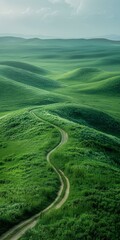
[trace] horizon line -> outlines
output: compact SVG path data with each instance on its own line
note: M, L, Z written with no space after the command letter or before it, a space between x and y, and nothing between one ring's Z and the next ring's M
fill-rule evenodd
M20 36L8 35L4 34L6 35L0 35L0 38L15 38L27 40L36 40L34 39L39 40L103 40L114 41L118 41L116 42L120 41L120 39L112 39L105 37L87 37L86 38L82 37L74 38L70 37L72 38L57 37L45 37L47 38L43 37L36 37L32 36L34 37L30 37L24 36L25 37Z

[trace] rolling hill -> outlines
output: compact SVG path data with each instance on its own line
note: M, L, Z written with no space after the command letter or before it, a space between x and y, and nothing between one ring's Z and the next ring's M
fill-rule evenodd
M120 233L120 229L119 225L120 219L119 211L120 207L119 197L120 177L120 73L120 42L103 39L68 39L64 40L60 39L43 40L39 39L30 39L7 37L0 37L0 152L0 179L1 191L0 224L1 222L0 234L4 233L15 225L41 211L51 204L55 199L60 189L60 183L58 177L54 172L50 165L46 162L46 156L53 148L57 149L51 153L51 162L60 173L64 172L70 183L70 192L67 201L63 204L59 210L52 209L51 211L43 214L34 228L22 236L21 240L37 239L52 240L76 240L80 239L99 240L114 240L119 239ZM60 139L65 142L64 146L59 145ZM63 191L59 198L64 197ZM64 177L64 190L66 185ZM64 133L61 137L61 132ZM65 141L65 136L68 141Z

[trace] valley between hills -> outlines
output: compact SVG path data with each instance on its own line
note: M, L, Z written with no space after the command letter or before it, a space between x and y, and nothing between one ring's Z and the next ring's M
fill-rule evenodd
M42 240L115 240L119 239L120 233L120 109L120 42L103 39L49 40L15 38L13 37L0 37L0 157L0 229L1 239Z

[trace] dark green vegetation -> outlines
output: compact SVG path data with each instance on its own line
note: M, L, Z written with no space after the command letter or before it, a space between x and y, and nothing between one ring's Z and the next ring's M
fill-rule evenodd
M120 90L120 42L114 42L106 40L44 40L33 39L29 40L10 38L0 38L0 117L7 113L10 114L5 118L1 119L0 132L1 130L0 143L1 169L1 189L2 193L1 204L1 209L2 213L1 222L6 224L6 229L30 215L46 207L54 199L57 193L59 184L56 176L46 163L46 152L50 150L59 140L59 135L56 130L49 125L35 119L27 110L35 107L35 113L42 118L63 128L69 135L69 140L66 145L53 154L52 160L69 178L71 186L69 199L61 209L46 215L42 217L36 227L25 235L22 239L27 240L36 240L41 239L48 240L87 240L114 240L119 239L120 231L120 138L120 114L119 110L120 106L119 96ZM5 230L2 224L1 233Z
M20 112L20 113L6 117L0 124L0 158L1 160L0 165L1 177L0 175L1 193L0 224L1 228L1 232L3 232L11 226L16 224L21 220L31 216L36 213L48 206L56 197L56 189L58 189L59 185L58 179L57 179L55 174L50 167L46 162L46 155L49 150L59 141L59 135L56 130L52 127L33 118L30 113L25 113ZM51 138L51 142L47 140Z

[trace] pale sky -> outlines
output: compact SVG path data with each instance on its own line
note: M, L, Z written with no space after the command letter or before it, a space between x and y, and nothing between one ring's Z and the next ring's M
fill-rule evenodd
M0 0L0 34L6 35L21 34L28 36L48 36L58 38L88 38L114 34L116 35L120 35L120 0Z

